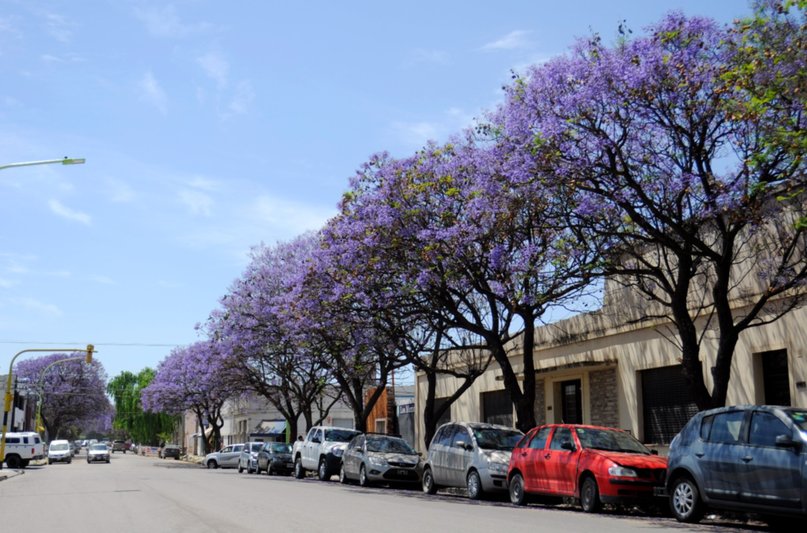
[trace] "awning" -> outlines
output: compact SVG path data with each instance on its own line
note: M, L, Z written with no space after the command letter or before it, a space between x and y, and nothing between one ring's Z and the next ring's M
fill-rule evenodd
M254 428L253 434L270 435L283 435L286 431L286 420L263 420Z

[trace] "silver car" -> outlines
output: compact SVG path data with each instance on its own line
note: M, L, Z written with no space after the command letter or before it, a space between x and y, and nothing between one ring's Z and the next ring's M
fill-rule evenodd
M249 473L260 473L258 467L258 454L263 448L265 443L261 441L256 441L254 442L248 442L243 448L239 456L238 465L238 472L242 474L245 470Z
M487 492L500 492L508 490L506 479L512 450L524 434L519 430L499 425L470 422L451 422L439 427L431 442L423 469L422 482L423 491L433 495L439 487L466 487L469 499L479 499Z
M220 451L207 454L204 461L204 465L209 469L222 468L235 468L238 466L241 453L244 447L244 444L234 444L223 447Z
M97 443L89 446L87 453L87 463L98 462L103 462L110 463L110 451L106 444L101 443Z
M358 481L361 486L366 486L374 482L391 483L419 483L421 478L420 456L405 440L396 436L377 434L368 434L355 436L348 445L342 457L342 463L339 476L340 482L346 483L352 480Z

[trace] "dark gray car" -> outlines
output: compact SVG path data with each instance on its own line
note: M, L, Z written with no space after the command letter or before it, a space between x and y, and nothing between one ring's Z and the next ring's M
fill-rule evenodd
M671 510L679 521L692 523L700 520L707 508L721 509L759 513L772 525L778 525L794 518L807 518L807 409L769 406L733 406L704 411L694 416L671 443L668 464L667 489L669 493Z
M292 445L280 442L267 442L257 454L257 475L264 471L269 475L275 474L290 475L294 468L294 462L292 456Z

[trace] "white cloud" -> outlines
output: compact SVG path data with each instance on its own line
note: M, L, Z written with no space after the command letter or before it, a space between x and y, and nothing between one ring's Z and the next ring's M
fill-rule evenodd
M159 7L151 7L143 9L135 9L135 16L143 22L150 34L159 37L178 38L210 29L212 25L204 22L191 24L181 21L176 12L175 7L171 4Z
M300 234L306 231L317 230L323 227L329 218L336 214L334 209L323 210L307 205L266 195L260 195L254 202L250 211L259 224L266 224L272 228L288 231L292 235Z
M198 176L193 178L187 182L188 185L194 188L203 190L211 192L219 190L219 183L212 179L200 176Z
M211 52L203 56L197 58L197 62L208 76L214 80L220 88L226 87L228 83L229 68L229 64L221 54L215 52Z
M406 63L410 65L425 63L443 65L450 63L450 56L448 52L441 50L437 50L419 49L421 48L413 50L409 55L409 58Z
M228 106L229 113L224 116L229 116L229 114L234 114L239 115L247 113L255 97L255 94L251 84L248 80L242 80L236 88L235 93Z
M59 64L76 63L80 63L85 61L85 59L77 54L73 53L67 53L63 55L44 54L40 56L41 60L46 63Z
M7 289L15 286L19 284L18 283L17 281L0 278L0 288L4 288Z
M135 200L136 194L132 188L127 183L117 180L109 179L107 182L107 193L111 202L116 203L130 203Z
M190 190L186 189L179 192L178 195L180 203L184 204L189 210L192 215L211 216L214 202L211 196L203 192L196 190Z
M99 276L94 276L90 278L90 280L96 283L104 285L114 285L116 284L114 280L106 276L98 275Z
M73 32L72 28L76 25L66 17L62 15L54 13L44 13L46 28L49 34L55 39L63 43L71 42Z
M508 34L494 41L488 43L482 46L482 50L508 50L528 47L530 44L528 37L530 32L522 30L514 30Z
M59 307L53 304L44 303L32 298L25 297L21 298L15 298L10 300L10 303L14 306L21 307L29 311L32 311L41 315L45 315L55 317L59 317L63 315L63 313Z
M437 140L442 130L442 126L434 122L421 121L412 123L398 122L393 123L392 128L398 135L401 140L407 144L420 147L424 145L430 140Z
M78 222L87 225L91 225L91 218L88 214L70 209L57 200L51 199L48 203L49 207L53 213L64 218Z
M151 72L147 72L138 84L141 93L141 97L147 102L154 106L163 114L167 114L167 98L165 93L158 81L156 80Z

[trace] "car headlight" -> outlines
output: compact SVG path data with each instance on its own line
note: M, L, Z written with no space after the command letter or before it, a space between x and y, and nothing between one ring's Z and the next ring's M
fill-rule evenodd
M615 477L637 477L636 471L630 468L627 468L620 465L612 465L608 470L609 475Z
M384 467L389 466L387 462L384 458L375 456L369 456L368 461L371 465L379 467Z
M509 466L509 464L496 462L489 462L488 466L490 471L494 473L501 474L506 474Z
M331 449L331 453L335 456L337 457L341 457L343 453L344 450L341 448L336 447Z

